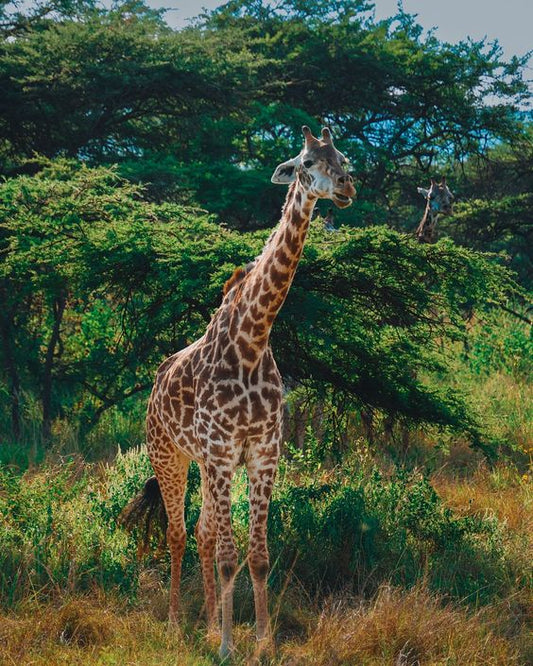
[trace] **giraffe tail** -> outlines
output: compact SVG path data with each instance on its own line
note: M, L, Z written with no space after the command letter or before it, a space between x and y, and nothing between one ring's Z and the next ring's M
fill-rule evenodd
M137 536L138 542L137 556L140 558L149 552L152 536L156 537L159 547L165 543L165 535L168 521L157 477L151 476L146 482L142 491L136 495L122 511L119 517L119 523Z

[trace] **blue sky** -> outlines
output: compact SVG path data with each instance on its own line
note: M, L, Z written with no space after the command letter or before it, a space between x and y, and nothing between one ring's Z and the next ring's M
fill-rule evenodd
M508 59L513 55L522 55L533 49L533 0L404 0L403 4L406 12L418 14L418 22L426 29L437 28L436 36L443 41L457 42L469 36L477 40L486 37L492 40L497 39L504 50L505 55ZM202 7L212 9L222 4L221 0L147 0L152 7L165 7L169 9L165 18L173 27L180 27L186 24L186 20L197 15ZM379 20L396 14L397 0L375 0L376 16ZM533 78L533 70L529 69L528 78Z

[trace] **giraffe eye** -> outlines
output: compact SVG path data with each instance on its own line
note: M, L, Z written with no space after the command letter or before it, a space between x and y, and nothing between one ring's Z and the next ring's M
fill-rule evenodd
M313 161L308 159L303 162L304 167L306 168L310 168L313 164L314 163Z

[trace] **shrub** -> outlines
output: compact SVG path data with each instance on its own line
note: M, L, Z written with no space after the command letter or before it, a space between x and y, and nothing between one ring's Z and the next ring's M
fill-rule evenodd
M325 484L310 476L298 488L285 483L276 490L270 514L271 558L276 564L272 579L279 584L293 565L293 574L308 588L322 591L350 587L355 591L372 591L385 581L410 587L423 577L431 588L458 598L473 597L486 601L508 590L513 574L505 556L501 527L496 519L460 516L446 507L427 479L417 473L396 472L387 479L375 470L370 477L362 473L356 474L347 465Z
M273 587L280 590L292 574L298 578L308 591L323 595L334 589L349 589L370 594L384 582L410 587L423 578L430 588L455 597L487 601L508 591L516 572L506 550L502 526L495 517L465 516L447 508L428 480L418 473L397 472L386 477L379 473L359 470L347 463L331 472L321 474L305 460L293 476L283 471L272 500L269 527ZM75 461L58 466L45 466L37 472L18 477L6 469L0 470L0 518L0 591L5 605L11 605L35 589L43 593L84 591L92 589L115 590L134 599L140 574L148 561L153 568L161 552L165 553L160 569L168 573L168 552L152 550L145 562L138 562L135 538L125 532L117 520L122 509L152 473L145 450L134 450L119 456L111 466L87 466ZM186 506L186 520L189 536L184 563L184 575L196 575L198 561L193 534L200 508L198 468L193 465L190 472ZM245 471L238 474L234 486L233 519L237 543L244 560L248 537L248 507Z
M36 473L18 477L6 470L1 471L0 483L4 490L0 497L0 594L4 604L11 605L35 590L44 593L88 590L96 587L104 589L115 588L130 595L135 589L138 575L134 544L125 532L117 528L102 498L102 491L94 489L99 481L91 469L78 463L72 462L59 467L45 466Z

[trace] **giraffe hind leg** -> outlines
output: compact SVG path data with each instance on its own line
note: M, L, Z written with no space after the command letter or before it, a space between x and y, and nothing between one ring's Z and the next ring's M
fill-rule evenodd
M148 451L160 488L167 515L168 523L166 536L171 558L171 577L169 611L169 619L171 623L176 623L178 619L179 601L179 594L182 560L185 549L186 539L186 533L184 513L184 502L187 480L187 475L190 459L180 452L172 441L158 429L157 441L148 441Z

